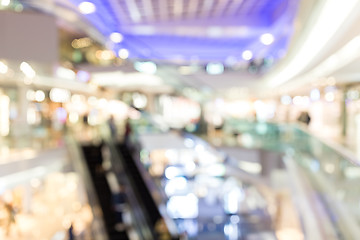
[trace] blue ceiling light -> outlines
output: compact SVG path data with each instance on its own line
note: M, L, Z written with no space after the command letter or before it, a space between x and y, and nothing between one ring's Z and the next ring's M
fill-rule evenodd
M112 49L125 59L129 57L127 53L131 52L131 58L135 59L168 61L176 64L174 56L181 56L181 63L187 62L192 65L194 56L198 56L196 63L205 65L210 62L220 62L229 66L229 59L233 62L230 56L237 56L239 61L245 61L240 58L246 48L253 54L243 59L265 59L271 56L274 62L281 57L278 52L286 50L293 31L293 23L299 0L247 0L232 9L226 7L223 14L216 16L216 4L206 17L197 13L191 18L185 13L180 15L176 18L170 13L163 19L156 14L162 14L159 0L149 0L152 7L151 11L145 9L142 1L136 1L134 6L125 1L103 0L88 0L96 7L96 11L91 14L84 15L102 34L112 40ZM69 0L78 7L84 0ZM190 1L178 0L183 2L185 11ZM149 21L148 16L152 11L155 20ZM235 6L236 1L229 1L229 5ZM129 52L123 51L120 55L120 49L125 49Z

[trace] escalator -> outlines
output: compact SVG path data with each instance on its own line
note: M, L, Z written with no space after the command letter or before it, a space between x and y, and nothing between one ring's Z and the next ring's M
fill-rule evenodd
M118 226L122 224L122 215L117 212L115 206L114 199L118 199L116 195L115 197L110 188L109 183L107 179L107 173L102 167L103 158L102 153L102 145L83 145L82 149L95 189L103 214L105 225L106 231L108 234L109 240L128 240L129 238L125 230L123 229L119 229Z
M162 217L159 211L158 207L153 198L147 186L143 176L141 174L134 160L128 147L124 144L120 144L116 146L118 151L121 156L122 156L124 169L127 174L132 185L137 187L133 190L136 196L140 203L146 211L144 214L145 217L152 230L152 233L155 239L178 239L178 237L173 236L166 230L162 231L158 229L158 224L162 221Z

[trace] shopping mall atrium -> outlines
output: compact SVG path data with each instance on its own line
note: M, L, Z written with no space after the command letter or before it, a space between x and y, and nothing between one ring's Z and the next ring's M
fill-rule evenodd
M360 1L355 0L30 0L0 0L0 240L356 240L360 238L360 190L356 184L360 177Z

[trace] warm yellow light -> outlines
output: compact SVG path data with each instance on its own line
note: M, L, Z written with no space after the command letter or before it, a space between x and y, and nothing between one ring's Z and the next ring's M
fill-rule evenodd
M105 60L111 60L115 58L115 56L113 52L109 50L100 50L96 51L96 54L95 54L98 59Z
M86 38L74 39L71 44L73 48L77 48L76 49L88 47L92 45L92 40L90 38L84 37Z

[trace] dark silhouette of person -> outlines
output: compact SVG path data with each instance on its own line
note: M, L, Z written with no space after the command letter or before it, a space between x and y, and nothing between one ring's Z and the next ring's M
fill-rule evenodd
M130 119L128 117L125 123L124 139L124 143L125 145L129 145L130 143L130 137L132 132L132 128L130 123Z
M6 233L7 237L9 235L11 226L16 224L15 218L16 212L14 207L12 203L5 203L5 208L8 213L8 220L6 229Z
M70 227L68 229L68 240L75 240L74 234L73 231L73 223L71 223Z
M108 121L108 124L110 129L111 135L113 139L116 139L117 135L117 130L114 118L115 117L111 116Z
M311 118L308 112L307 111L303 111L303 113L302 111L299 117L298 116L298 121L301 122L306 123L304 124L309 125L311 120Z

